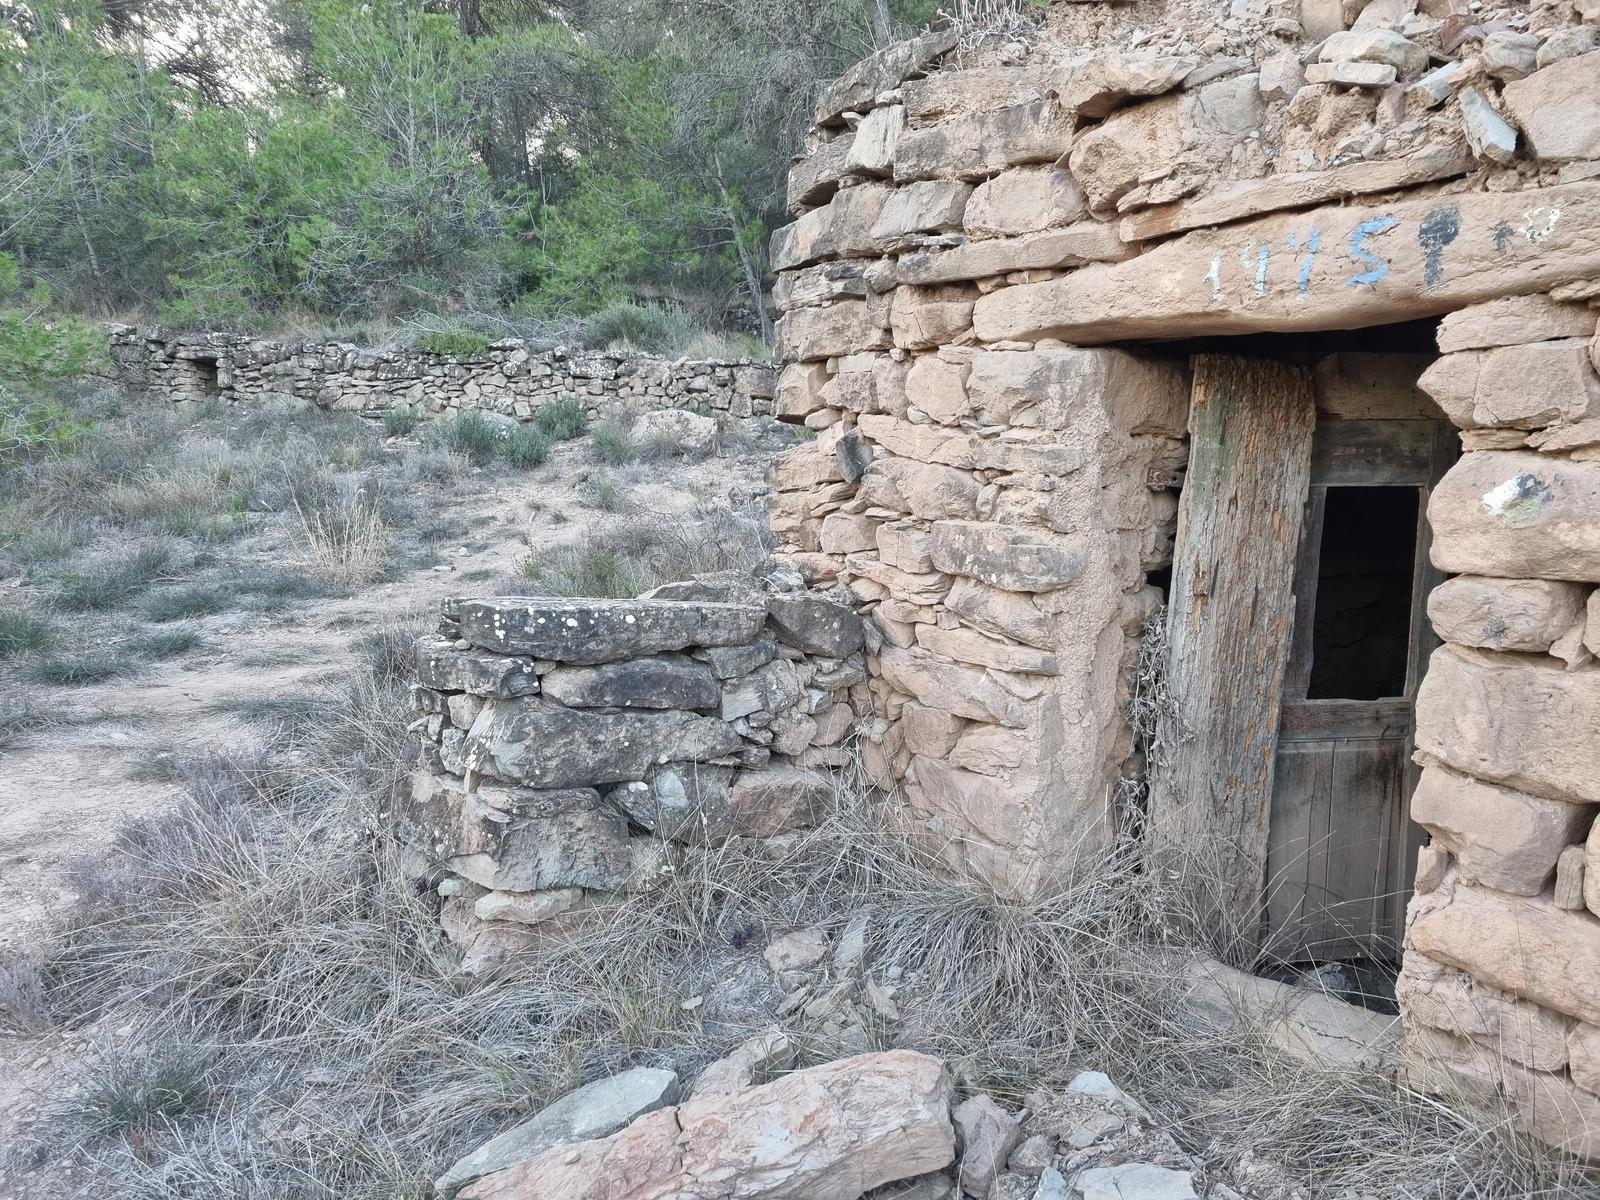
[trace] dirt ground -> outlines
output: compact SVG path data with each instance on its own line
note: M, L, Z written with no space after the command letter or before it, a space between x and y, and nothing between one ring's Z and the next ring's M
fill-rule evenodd
M77 897L72 864L109 853L126 822L172 805L181 785L165 765L215 750L236 750L271 738L282 721L294 720L295 704L340 687L369 632L430 624L443 597L530 589L517 567L532 554L579 544L608 527L691 527L694 514L729 500L749 505L780 434L769 430L708 460L602 465L588 438L557 444L550 461L523 473L497 468L469 471L444 493L427 495L432 527L467 531L463 537L444 538L381 581L333 598L312 598L275 612L223 610L185 623L202 636L197 648L128 677L43 690L51 721L0 750L0 961L44 957L54 925L70 915ZM105 1039L136 1036L131 1028L0 1032L0 1147L59 1100L60 1081ZM298 572L312 569L287 522L274 522L229 544L230 557ZM0 609L48 609L47 588L39 579L18 575L0 581ZM43 1196L39 1176L8 1180L0 1162L0 1197ZM597 509L594 482L602 474L612 495ZM0 686L23 686L0 673ZM392 439L386 453L403 451Z

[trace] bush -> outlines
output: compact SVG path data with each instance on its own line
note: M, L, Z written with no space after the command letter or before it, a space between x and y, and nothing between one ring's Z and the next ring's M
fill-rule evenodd
M42 401L25 401L0 387L0 462L64 448L94 427L92 422L81 420L69 409L59 403Z
M595 312L584 322L584 341L589 348L602 349L628 348L664 355L675 355L701 332L692 319L681 310L614 301Z
M463 455L473 466L483 466L492 461L501 447L501 433L481 412L468 410L457 414L447 421L435 426L438 443L447 449Z
M399 437L408 436L418 427L422 419L420 412L409 406L387 409L383 415L383 426L386 437Z
M635 461L640 457L640 449L634 437L631 424L615 418L610 418L596 425L591 432L591 440L602 461L615 465L620 465Z
M19 611L0 612L0 660L15 658L25 653L47 649L55 640L55 629L50 623Z
M551 441L544 432L532 425L521 425L512 430L501 446L501 455L508 464L514 467L526 469L541 465L548 459L551 449Z
M568 440L579 437L588 429L588 419L585 407L579 398L569 394L539 409L534 415L534 425L553 440Z
M490 339L483 334L461 330L451 330L425 333L416 340L418 348L438 355L457 358L465 358L483 354L490 346Z

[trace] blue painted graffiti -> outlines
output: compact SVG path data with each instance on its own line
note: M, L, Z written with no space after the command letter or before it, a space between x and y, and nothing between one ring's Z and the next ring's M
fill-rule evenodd
M1296 280L1298 293L1302 300L1309 299L1311 271L1321 243L1322 231L1320 227L1314 227L1303 243L1296 231L1290 230L1285 237L1286 243L1291 252L1305 251Z
M1359 262L1368 264L1368 269L1350 277L1347 282L1350 286L1374 285L1386 278L1389 272L1389 264L1373 252L1367 244L1368 238L1390 231L1402 223L1398 218L1388 216L1363 221L1350 233L1349 248L1351 256Z

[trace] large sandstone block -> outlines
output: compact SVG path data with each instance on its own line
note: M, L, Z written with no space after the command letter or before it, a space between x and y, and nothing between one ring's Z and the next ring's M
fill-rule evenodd
M1550 162L1600 158L1600 50L1548 65L1524 79L1506 84L1503 94L1508 113L1522 127L1537 158Z
M923 624L916 627L916 644L934 653L958 662L1014 672L1054 675L1060 673L1059 659L1053 653L993 637L965 628L945 628Z
M1443 571L1505 577L1600 582L1600 462L1584 462L1553 458L1529 451L1481 451L1464 454L1433 491L1428 506L1428 518L1433 531L1432 562Z
M931 127L906 130L897 143L893 177L899 182L938 177L981 178L1019 164L1053 162L1063 157L1072 143L1072 121L1054 98L994 111L964 114Z
M975 579L957 578L945 599L946 607L965 622L985 631L1044 649L1053 649L1062 641L1064 620L1062 592L1032 595L990 586Z
M897 263L896 276L901 283L924 285L986 278L1021 271L1075 267L1094 262L1118 262L1135 256L1139 247L1122 242L1111 225L1089 219L1060 229L1048 229L1011 238L992 238L971 242L951 249L923 251L902 256Z
M1444 582L1427 597L1428 616L1441 640L1492 650L1547 653L1552 644L1570 631L1583 614L1587 588L1575 583L1546 580L1497 579L1478 575L1461 575Z
M758 639L766 616L761 607L728 603L556 598L494 598L464 601L460 607L461 637L488 650L546 659L565 664L591 665L699 646L737 645Z
M979 299L974 327L981 341L1057 339L1085 346L1132 338L1351 328L1434 315L1507 295L1544 292L1600 273L1600 182L1584 181L1540 189L1533 205L1527 192L1420 196L1381 206L1339 205L1281 214L1183 234L1123 263L1091 265L1055 279L999 289Z
M652 766L675 761L708 761L736 753L744 743L724 720L681 712L614 712L566 708L537 697L489 702L468 731L464 750L467 767L491 778L543 788L561 788L642 779Z
M814 591L775 595L769 601L769 623L778 641L809 654L841 659L860 649L865 638L861 618L848 607Z
M1175 163L1185 146L1180 116L1182 102L1177 96L1123 109L1075 139L1069 160L1070 167L1091 208L1098 211L1110 208L1145 177Z
M1566 670L1557 659L1495 654L1446 646L1434 652L1415 705L1417 749L1464 774L1542 796L1579 804L1600 802L1600 669Z
M1544 295L1509 296L1446 314L1438 326L1437 343L1441 353L1533 343L1556 339L1593 336L1597 313L1586 305L1560 302Z
M1411 802L1411 818L1432 833L1434 841L1456 856L1461 879L1515 895L1532 896L1541 894L1553 876L1560 853L1586 835L1595 815L1591 806L1548 799L1478 780L1435 765L1423 771Z
M830 776L818 771L774 762L763 769L742 771L736 775L729 794L730 818L734 829L746 836L771 837L791 829L813 826L823 819L834 802L836 784Z
M415 668L418 680L423 686L443 691L459 691L486 697L508 697L531 694L539 691L539 682L531 659L454 648L452 640L436 635L425 635L417 640L414 647Z
M876 457L862 477L859 494L872 505L908 514L926 520L953 518L969 518L975 515L978 486L970 472L949 466L921 463L901 457Z
M1500 991L1412 949L1404 954L1396 988L1396 999L1405 1020L1482 1043L1535 1070L1558 1071L1567 1066L1569 1020L1529 1002Z
M903 89L907 116L915 125L928 125L946 116L1014 107L1032 102L1048 92L1055 81L1049 68L1042 64L954 69L948 66L921 79L908 82Z
M889 347L892 343L889 331L881 327L866 301L842 300L826 306L796 309L785 313L777 322L776 337L779 356L789 362L822 359Z
M879 673L898 690L913 697L925 707L973 720L1021 729L1027 724L1030 705L1002 686L991 671L957 665L921 649L907 649L885 646L878 655Z
M818 362L795 362L785 366L779 375L776 387L775 415L781 420L799 422L823 407L821 392L829 378L825 364Z
M984 237L1007 237L1066 226L1086 216L1086 204L1083 192L1070 172L1048 165L1017 168L1000 174L980 185L973 194L965 209L964 224L969 233Z
M1408 920L1407 947L1464 971L1476 979L1554 1011L1592 1024L1600 1022L1600 923L1589 915L1560 909L1547 899L1512 897L1450 881L1437 891L1417 897Z
M1075 427L1091 410L1110 414L1114 427L1126 433L1183 437L1187 426L1188 386L1184 369L1169 362L1141 358L1121 350L1053 348L1028 352L990 351L975 355L967 381L968 405L981 423L1062 430Z
M722 693L716 676L709 665L679 656L661 656L590 666L558 666L547 671L542 680L542 695L570 707L604 707L703 710L717 708Z
M787 176L786 193L786 207L790 213L798 215L804 208L824 203L836 192L840 181L849 173L847 164L854 134L845 132L827 142L821 143L794 163Z
M895 147L905 126L905 111L902 105L891 105L871 110L857 126L845 164L850 171L868 175L880 176L889 174L894 160Z
M1588 363L1588 336L1450 354L1441 358L1422 375L1419 384L1461 429L1494 428L1539 429L1561 422L1576 422L1600 413L1600 377Z
M976 579L996 587L1019 592L1040 592L1053 590L1074 581L1084 570L1086 556L1075 540L1032 528L996 525L982 521L936 521L929 530L929 552L935 567L941 572Z
M782 272L773 285L773 301L779 311L825 304L838 300L861 299L867 296L868 291L863 264L860 260L844 260L821 263L815 266Z
M773 232L770 250L773 270L783 271L807 265L825 258L869 257L874 255L875 247L871 231L892 191L889 187L877 184L866 184L838 191L828 203L805 214L789 225L781 227Z
M908 1050L863 1055L788 1074L776 1081L724 1094L698 1095L677 1107L648 1114L611 1137L556 1147L531 1161L481 1178L459 1194L466 1200L615 1200L625 1194L629 1200L853 1200L881 1185L941 1170L955 1159L955 1140L950 1118L953 1084L940 1061Z
M944 54L955 47L959 39L959 31L952 29L933 32L889 46L858 62L824 89L814 109L813 123L819 126L842 124L845 112L868 110L880 94L897 88L906 80L926 70Z
M890 310L894 346L910 349L926 349L957 341L970 332L973 307L977 297L976 289L963 284L946 284L937 286L903 286L895 289Z
M924 180L895 189L886 202L871 230L871 236L877 242L891 242L917 234L944 232L960 228L973 191L972 185L958 180Z

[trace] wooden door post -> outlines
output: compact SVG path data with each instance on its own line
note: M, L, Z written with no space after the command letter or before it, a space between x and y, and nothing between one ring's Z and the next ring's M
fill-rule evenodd
M1182 871L1199 905L1199 916L1223 949L1250 954L1258 944L1278 725L1295 608L1294 581L1316 418L1311 372L1280 363L1214 355L1196 356L1189 423L1190 463L1181 499L1168 617L1169 681L1179 728L1166 730L1165 764L1151 781L1150 818L1157 868Z

